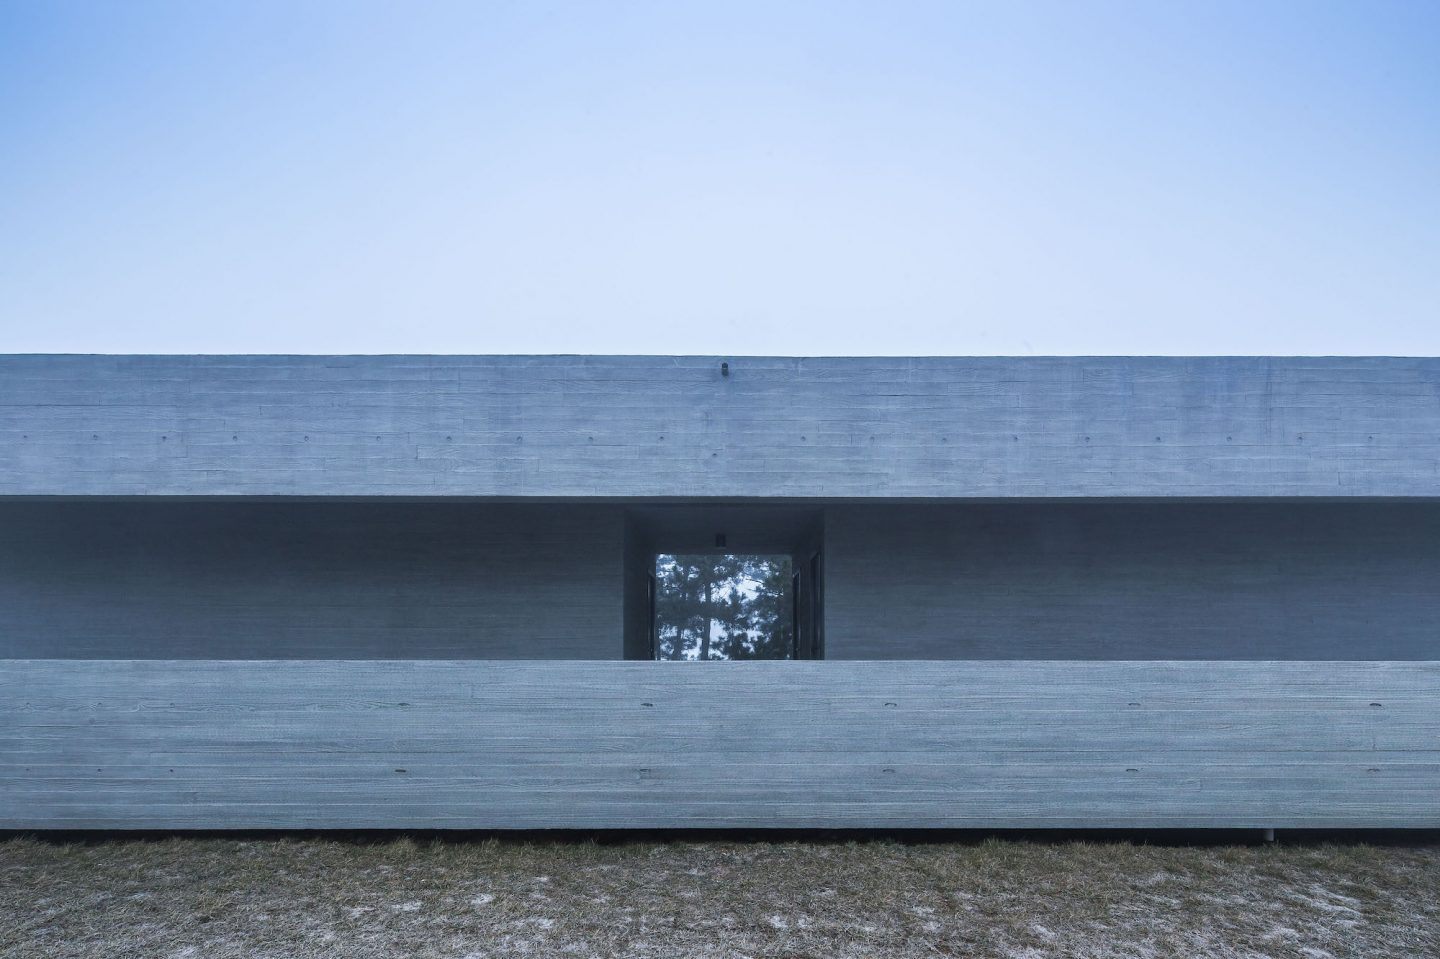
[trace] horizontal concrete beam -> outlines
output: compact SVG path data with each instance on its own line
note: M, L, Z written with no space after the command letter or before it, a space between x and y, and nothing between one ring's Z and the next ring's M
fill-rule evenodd
M1372 358L1108 358L802 359L686 357L212 357L0 356L0 495L172 495L947 498L952 497L1341 497L1440 496L1440 360Z
M0 829L913 827L1440 827L1440 662L771 662L708 664L613 662L98 661L0 660Z

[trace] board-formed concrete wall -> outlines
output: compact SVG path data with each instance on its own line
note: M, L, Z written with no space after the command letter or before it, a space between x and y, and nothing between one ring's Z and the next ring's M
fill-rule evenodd
M622 653L622 510L604 505L432 503L87 501L0 502L0 657L203 659L335 658L340 659L615 659Z
M1440 660L1440 503L1067 503L831 506L826 522L827 658L837 659L1051 659Z
M0 657L82 658L591 659L649 658L646 582L652 551L618 505L530 503L0 500ZM827 659L1440 659L1440 504L1418 502L1085 503L832 505L823 509Z
M0 495L303 495L717 497L1067 497L1440 496L1440 359L1344 358L1048 358L816 359L673 357L0 356Z
M0 829L899 827L1023 828L1030 827L1439 827L1440 663L663 663L0 661Z

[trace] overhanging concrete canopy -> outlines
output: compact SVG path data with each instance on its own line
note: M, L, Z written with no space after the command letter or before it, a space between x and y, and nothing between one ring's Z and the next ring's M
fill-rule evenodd
M1391 358L869 358L282 356L33 356L0 356L0 495L615 497L619 498L1440 497L1440 360Z

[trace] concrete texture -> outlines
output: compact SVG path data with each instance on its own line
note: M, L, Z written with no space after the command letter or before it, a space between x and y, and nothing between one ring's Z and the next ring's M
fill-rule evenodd
M509 827L1439 827L1436 705L1440 688L1440 359L1335 358L783 359L714 357L163 357L7 356L0 371L0 828ZM645 571L664 544L713 544L719 522L737 551L768 542L803 561L802 629L826 658L924 662L587 663L647 652Z
M1440 660L1440 503L1270 503L874 505L834 506L826 509L826 653L832 659L1044 659Z
M622 511L616 506L552 504L0 501L0 657L277 659L282 658L397 659L614 659L622 656Z
M618 505L429 502L35 501L0 501L0 657L447 659L641 659L650 657L647 582L656 549L703 548L716 530L728 530L736 547L794 554L808 595L811 551L824 548L823 652L831 659L1137 659L1440 660L1440 504L1417 502L842 504L801 511L683 508L631 511ZM811 636L809 595L801 601L802 636Z
M1335 828L1440 828L1440 767L1434 752L1440 729L1440 663L792 662L283 662L11 660L0 669L0 829L489 828L1059 828L1090 827Z
M0 495L399 495L611 497L1065 497L1440 496L1440 359L1346 358L1044 358L818 359L679 357L0 356Z

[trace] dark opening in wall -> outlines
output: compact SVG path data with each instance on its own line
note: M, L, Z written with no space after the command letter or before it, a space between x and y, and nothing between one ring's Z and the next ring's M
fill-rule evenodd
M767 660L796 658L795 586L790 555L748 555L724 553L659 554L655 563L654 657L665 660Z
M759 505L672 504L627 509L625 561L625 658L682 661L780 659L822 659L822 517L819 508Z

